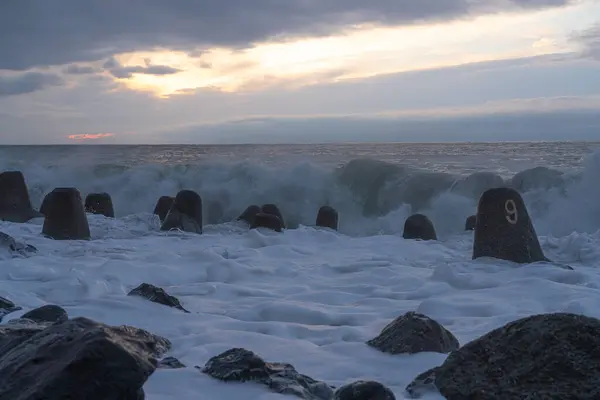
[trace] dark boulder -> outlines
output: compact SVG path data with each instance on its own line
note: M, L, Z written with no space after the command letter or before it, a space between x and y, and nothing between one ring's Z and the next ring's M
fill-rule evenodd
M403 236L404 239L436 240L437 240L437 236L433 224L430 219L426 216L422 214L414 214L407 218L404 225Z
M177 298L166 293L167 292L163 289L147 283L143 283L132 290L128 294L128 296L137 296L145 298L153 302L171 307L176 308L185 312L189 314L189 311L183 308L180 302Z
M55 240L90 240L90 230L80 193L76 188L56 188L46 196L44 207L45 218L42 230L43 234Z
M261 208L261 212L265 214L269 214L278 217L281 222L281 226L284 230L286 228L285 221L278 207L274 204L264 204Z
M6 249L13 257L24 256L29 256L36 253L38 251L34 246L25 244L26 243L17 242L14 238L7 234L0 232L0 249Z
M249 224L247 225L252 225L254 222L255 216L260 213L261 213L261 210L259 206L255 205L251 205L247 207L237 219L239 221L244 221Z
M422 352L429 352L448 353L459 348L459 343L455 336L436 321L422 314L411 311L397 318L385 327L377 337L366 342L370 346L380 351L391 354L412 354Z
M477 218L476 215L472 215L467 218L465 222L465 231L473 231L475 230Z
M4 316L9 314L13 312L21 310L22 308L17 306L11 301L5 298L0 296L0 322L1 322Z
M174 229L178 229L183 231L201 234L203 230L202 199L199 194L191 190L181 190L176 196L174 201L170 209L161 226L161 230L166 231Z
M338 212L333 208L329 206L322 206L319 210L317 215L316 222L316 226L329 228L334 230L338 230Z
M530 263L538 261L549 261L544 255L535 230L521 195L512 188L497 188L486 191L480 198L477 213L472 258L489 257L520 263Z
M333 400L396 400L396 397L390 389L378 382L372 381L357 381L340 387L335 393Z
M163 196L158 199L154 209L153 214L158 215L161 222L165 219L168 213L174 202L175 198L170 196Z
M600 372L600 320L585 316L566 313L553 313L532 316L520 319L495 330L467 344L449 355L442 365L425 372L415 379L406 389L413 397L417 397L436 387L447 400L477 399L490 400L520 399L600 399L600 386L598 382Z
M40 213L34 210L32 207L28 190L23 174L19 171L5 171L0 174L0 220L18 223L23 223L37 217L43 217Z
M272 214L260 213L255 215L254 221L250 227L250 229L263 228L267 228L273 230L277 232L282 232L283 227L280 219L276 216Z
M240 348L233 348L209 359L203 368L196 367L209 376L224 381L235 381L239 382L252 381L265 385L275 392L283 394L293 395L302 399L311 400L330 400L333 396L333 389L324 382L317 381L305 375L298 373L292 365L284 363L272 363L266 362L256 354L248 350Z
M171 346L168 340L137 328L126 326L112 327L84 318L77 318L53 325L24 323L0 326L0 399L25 400L79 399L94 400L119 399L144 399L142 387L157 365L156 357L160 357Z
M24 319L28 319L34 322L41 323L47 322L52 323L63 322L68 320L68 315L66 311L62 308L56 305L47 305L34 309L24 314L21 318Z
M157 368L164 369L178 369L187 367L176 358L174 357L166 357L158 361L158 363Z
M92 193L87 196L85 200L85 211L89 213L103 215L106 217L114 218L115 216L113 204L111 196L107 193L103 192L101 193Z

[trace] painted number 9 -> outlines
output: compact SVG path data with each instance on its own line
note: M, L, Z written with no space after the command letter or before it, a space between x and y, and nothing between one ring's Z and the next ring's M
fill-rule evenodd
M517 224L518 218L518 213L516 205L514 201L515 200L510 199L505 201L505 213L506 213L505 217L508 222L513 225Z

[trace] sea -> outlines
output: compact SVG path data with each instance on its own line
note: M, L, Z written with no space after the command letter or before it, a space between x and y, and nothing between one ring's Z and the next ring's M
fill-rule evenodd
M243 347L270 361L291 363L299 372L337 387L358 380L375 380L389 387L398 399L409 398L404 389L416 375L443 362L446 354L386 355L364 344L395 318L409 311L418 311L442 323L463 345L515 319L540 313L571 312L600 318L600 183L600 142L502 142L494 143L359 143L299 145L138 145L0 146L0 170L22 170L35 208L39 207L45 195L57 187L77 187L83 196L97 191L112 195L116 219L88 214L92 241L55 241L41 236L42 218L21 224L0 221L0 230L39 249L37 254L15 257L0 247L0 294L24 308L4 318L2 324L44 304L57 304L66 309L71 317L83 316L112 325L132 325L166 337L174 344L168 355L178 358L187 368L155 371L143 387L149 400L289 399L255 383L234 384L217 381L196 370L212 357L230 348ZM522 265L495 259L472 259L473 233L464 229L466 217L476 213L478 199L485 190L502 185L516 187L523 196L545 255L554 262ZM159 196L174 195L183 188L197 191L203 199L204 233L162 232L153 210ZM250 204L275 203L281 209L287 228L283 233L249 229L235 219ZM126 294L142 282L158 285L179 299L190 314ZM402 234L405 218L416 212L429 216L438 234L438 241L404 240ZM333 206L339 213L339 231L314 227L317 211L323 205ZM573 266L573 272L558 267L553 263ZM440 394L429 394L423 399L443 399Z

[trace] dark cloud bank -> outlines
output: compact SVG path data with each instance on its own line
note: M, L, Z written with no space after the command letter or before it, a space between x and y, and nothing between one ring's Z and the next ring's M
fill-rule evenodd
M460 18L478 14L517 9L537 9L567 5L575 0L318 0L196 0L84 0L3 0L0 4L0 69L24 70L34 67L104 59L116 53L162 46L183 49L194 49L212 45L241 46L275 36L310 34L316 35L329 33L354 23L375 22L386 24L403 24Z

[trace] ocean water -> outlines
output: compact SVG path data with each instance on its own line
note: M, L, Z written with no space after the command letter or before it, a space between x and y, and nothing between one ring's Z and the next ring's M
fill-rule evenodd
M0 249L0 293L25 309L6 318L5 322L43 304L61 304L72 317L84 316L110 324L130 324L167 337L174 344L170 354L189 366L179 370L157 370L144 386L148 400L289 399L252 384L224 384L197 371L209 358L232 347L245 347L269 361L290 362L302 373L337 386L361 379L376 380L391 388L399 400L405 398L404 387L418 374L444 361L444 354L425 353L407 356L382 354L364 344L393 319L408 311L420 311L446 326L463 344L515 319L538 313L566 311L600 318L598 303L600 283L600 143L455 143L451 144L392 144L200 146L52 146L0 147L0 170L18 169L24 172L34 207L39 207L45 194L58 186L76 186L83 194L102 190L112 194L117 219L89 215L92 241L55 241L41 237L41 218L26 224L0 223L0 230L39 248L38 254L27 258L12 258ZM547 258L575 267L572 272L547 263L520 266L506 261L487 259L471 260L473 233L463 231L465 218L475 213L480 193L499 184L517 185L525 200ZM151 214L157 199L185 188L196 190L204 199L205 233L201 236L179 232L160 232L158 218ZM284 233L250 230L233 221L248 204L278 203L289 227ZM402 240L403 221L413 212L422 212L433 220L440 240L429 242ZM190 314L125 295L142 282L156 284L180 299ZM340 212L340 233L313 227L318 208L328 203ZM542 166L559 172L531 168ZM440 399L437 394L424 399Z

